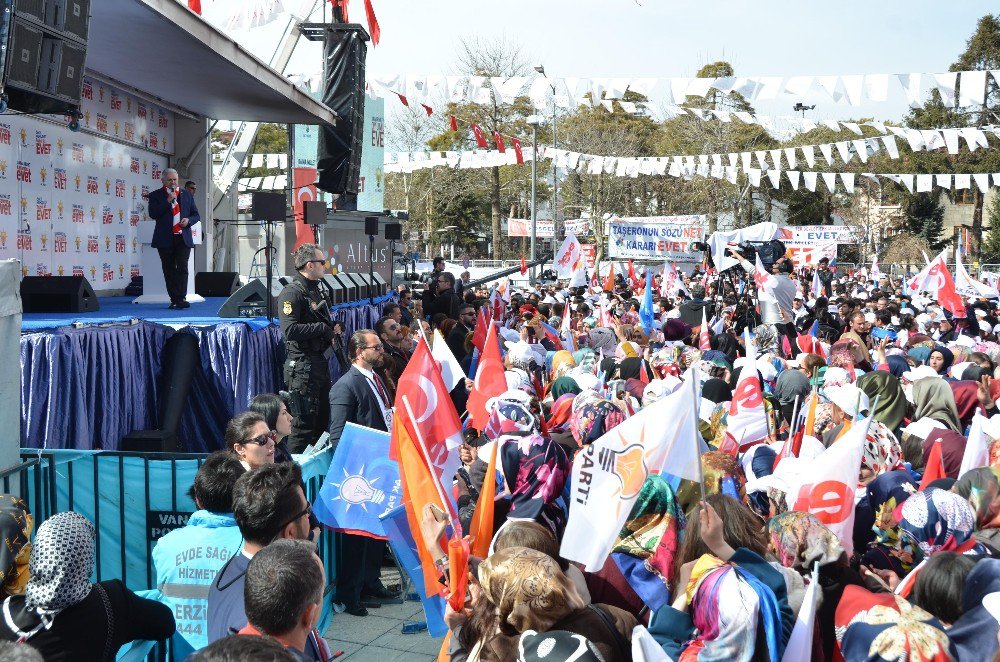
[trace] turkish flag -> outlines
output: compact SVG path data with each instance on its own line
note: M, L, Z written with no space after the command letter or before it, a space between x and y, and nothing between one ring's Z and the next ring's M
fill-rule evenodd
M490 296L492 311L492 319L499 323L502 322L506 314L506 302L498 289L494 289Z
M400 93L396 92L396 94L403 105L408 107L409 106L407 97Z
M188 0L188 8L199 15L202 13L201 0Z
M486 407L488 400L504 393L507 389L507 384L495 326L491 325L488 332L483 353L480 360L474 381L473 388L469 394L467 402L467 407L472 428L482 431L489 419L489 412Z
M702 321L699 333L699 349L703 351L711 350L709 330L706 318L705 307L702 310Z
M449 118L449 131L458 131L457 121L454 115L450 115Z
M489 307L484 305L479 308L476 324L471 342L478 350L482 353L487 335L488 329L491 325L490 311Z
M520 273L522 276L527 273L528 269L524 256L522 254L521 259Z
M630 258L628 261L628 274L634 290L635 289L637 290L644 287L644 285L637 275L634 266L633 262Z
M477 143L478 147L484 149L488 149L489 145L482 130L478 125L479 124L472 123L471 126L473 133Z
M437 365L425 340L421 338L397 384L397 392L394 404L397 422L405 427L408 434L417 445L425 450L435 475L444 484L451 485L455 473L460 467L459 455L454 451L462 442L461 423ZM389 449L398 451L395 425Z
M932 445L932 449L929 454L919 488L921 490L926 490L930 483L939 479L948 477L943 464L943 458L940 440L935 440Z
M515 153L516 159L516 164L523 164L524 162L521 143L519 139L513 137L512 141L512 145Z
M428 117L432 115L433 111L431 107L425 104L420 103L422 104L421 105L424 109Z
M493 135L494 141L498 151L501 153L505 153L505 145L503 139L501 135L498 131L493 131Z
M296 236L295 249L305 243L315 242L315 234L312 227L304 223L304 202L317 200L317 192L315 184L317 177L317 170L313 168L293 168L293 215L295 222L295 230Z

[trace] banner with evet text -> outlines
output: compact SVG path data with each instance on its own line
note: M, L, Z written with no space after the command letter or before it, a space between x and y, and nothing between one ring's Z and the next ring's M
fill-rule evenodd
M650 260L690 260L696 257L700 260L702 255L691 247L693 242L704 242L707 226L707 217L703 215L680 215L674 216L637 217L626 218L612 217L608 223L608 235L609 257L616 258Z

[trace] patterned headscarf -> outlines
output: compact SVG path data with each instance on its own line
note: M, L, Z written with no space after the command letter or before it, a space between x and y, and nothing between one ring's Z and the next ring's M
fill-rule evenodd
M902 449L900 444L888 427L879 421L873 419L870 423L864 445L861 466L870 470L876 476L894 470L903 468Z
M26 586L25 609L39 615L46 628L50 627L53 620L61 611L84 600L93 588L90 578L95 566L95 530L93 524L80 514L72 512L62 512L54 515L40 525L30 556L29 568L30 578Z
M16 496L0 494L0 533L3 539L0 550L0 598L11 595L21 595L29 578L28 564L32 547L30 538L33 527L33 518L27 504Z
M483 594L493 606L499 622L519 633L528 630L545 631L570 614L585 607L584 601L571 581L562 571L556 561L544 553L524 547L512 547L496 552L480 564L478 573Z
M612 548L612 557L626 579L639 596L652 611L670 602L669 585L673 578L673 563L685 522L684 515L675 497L673 489L660 475L648 475L629 515Z
M1000 468L994 467L980 467L969 471L962 476L953 487L952 490L967 500L976 513L976 530L1000 528Z
M551 362L551 378L553 381L568 374L576 365L572 355L568 350L560 350L555 352Z
M936 488L931 488L926 491L916 493L908 499L897 509L901 538L911 540L925 557L940 551L966 552L979 546L973 535L976 519L975 513L967 500L956 493Z
M582 348L572 353L573 358L578 370L592 372L595 370L597 362L597 356L592 348Z
M562 446L546 437L532 433L523 436L508 435L501 440L498 454L506 484L511 494L511 504L507 519L533 520L549 528L557 539L561 539L566 520L566 513L558 500L565 485L571 464Z
M574 411L570 420L570 430L574 438L581 446L592 443L623 421L625 417L621 409L609 400L603 399L585 402L579 407L574 406Z
M918 491L918 486L912 479L908 471L896 470L879 475L867 486L866 491L869 506L874 514L874 522L873 529L877 538L862 555L862 563L878 569L890 569L902 577L914 567L914 558L919 556L919 551L914 543L908 538L902 541L895 513L897 507Z
M762 324L753 329L753 341L757 349L758 355L768 353L778 353L778 337L773 326L768 324Z
M910 660L924 662L946 662L958 658L941 622L930 614L897 595L881 593L875 594L857 585L848 585L844 590L834 620L836 637L844 658L848 662L863 661L882 661L905 662Z
M537 421L531 410L529 402L525 400L522 393L509 391L496 398L492 405L490 416L484 429L484 434L491 440L496 440L502 436L510 434L525 434L537 431L538 427Z
M802 573L811 573L814 561L823 566L837 562L845 551L838 538L811 513L793 511L780 514L772 518L767 525L772 546L779 561L783 566L795 569Z

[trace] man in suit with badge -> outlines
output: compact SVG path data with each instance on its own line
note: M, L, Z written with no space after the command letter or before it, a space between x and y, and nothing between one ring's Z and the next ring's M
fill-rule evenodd
M363 329L355 332L348 343L348 356L352 363L350 368L330 390L330 422L329 431L335 450L347 422L383 431L390 431L393 413L393 403L386 386L375 370L385 359L385 346L373 330ZM347 613L364 617L368 612L363 603L395 596L382 585L380 577L381 564L385 549L385 542L364 536L344 533L340 535L339 552L337 566L337 602L345 604Z
M148 193L148 214L155 222L151 246L158 250L167 291L170 299L169 309L180 309L191 307L186 298L188 279L188 259L194 244L191 228L201 220L192 193L178 187L179 179L176 169L167 168L162 175L163 188Z

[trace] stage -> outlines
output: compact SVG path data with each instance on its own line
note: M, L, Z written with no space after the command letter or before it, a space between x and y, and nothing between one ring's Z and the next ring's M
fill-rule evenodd
M197 341L198 358L177 432L184 451L207 452L221 448L225 423L236 413L243 412L254 395L284 389L281 367L285 352L279 325L264 318L235 319L216 316L226 298L209 298L184 310L170 310L164 305L132 304L133 297L101 297L99 310L92 313L24 313L20 341L21 377L21 448L119 450L121 439L132 431L157 429L160 413L162 354L167 341L177 333L192 334ZM332 317L344 323L347 336L356 329L372 327L381 315L382 306L396 295L390 294L379 298L338 305L331 310ZM336 366L331 366L333 379L338 376Z

